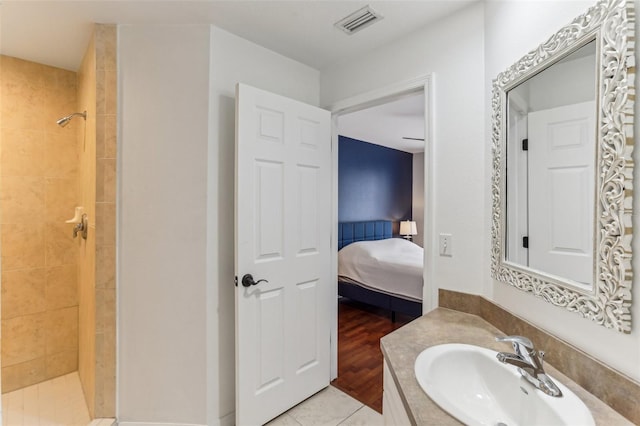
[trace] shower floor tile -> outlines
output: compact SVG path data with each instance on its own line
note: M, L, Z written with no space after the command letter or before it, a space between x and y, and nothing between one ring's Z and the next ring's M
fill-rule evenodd
M59 425L70 426L86 426L91 422L80 383L78 373L74 372L57 378L2 395L2 426L55 426Z

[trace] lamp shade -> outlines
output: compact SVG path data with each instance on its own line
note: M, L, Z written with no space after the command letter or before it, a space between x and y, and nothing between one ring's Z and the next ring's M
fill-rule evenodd
M417 233L417 229L416 222L414 221L401 221L400 224L400 235L416 235Z

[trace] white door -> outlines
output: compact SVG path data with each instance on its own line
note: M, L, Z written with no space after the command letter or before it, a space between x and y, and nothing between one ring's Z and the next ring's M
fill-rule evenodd
M237 84L236 95L236 272L238 282L236 290L236 424L241 426L265 423L328 385L330 376L330 242L331 228L330 219L331 147L330 112L242 84ZM243 278L246 274L251 274L256 285Z
M593 276L592 266L594 227L594 193L595 137L596 131L594 102L586 102L529 113L529 255L530 267L586 284L592 284Z

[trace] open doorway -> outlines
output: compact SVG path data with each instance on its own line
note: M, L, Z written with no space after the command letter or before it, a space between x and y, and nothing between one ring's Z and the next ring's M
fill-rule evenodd
M357 101L342 111L334 112L334 137L338 153L335 190L337 205L336 213L338 290L336 324L336 366L333 385L378 412L382 412L383 362L379 341L381 337L406 324L423 312L424 279L424 243L430 241L429 226L425 227L425 172L428 168L425 155L426 113L425 90L421 87L400 91L367 102Z

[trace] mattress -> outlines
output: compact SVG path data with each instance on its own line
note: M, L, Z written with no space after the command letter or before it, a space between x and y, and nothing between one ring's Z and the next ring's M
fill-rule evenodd
M422 248L407 240L399 238L383 239L385 240L355 242L341 249L338 253L338 273L340 281L356 284L366 288L412 301L422 301L423 285L423 264L424 252Z

